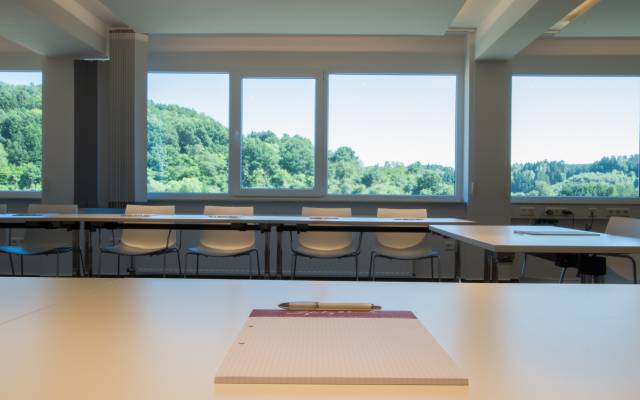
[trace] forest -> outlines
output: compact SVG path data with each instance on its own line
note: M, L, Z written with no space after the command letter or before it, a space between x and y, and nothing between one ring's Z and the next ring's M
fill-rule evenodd
M228 129L213 118L194 110L174 105L157 104L149 100L148 107L148 192L177 192L222 193L228 191ZM511 174L513 196L561 196L638 197L638 154L605 157L592 163L580 164L568 164L562 161L543 161L513 164ZM41 85L13 85L0 82L0 190L41 190L42 140L41 128L42 120ZM328 190L330 194L425 195L449 196L454 194L455 172L451 167L416 162L409 165L395 162L387 162L381 165L364 165L353 148L341 147L328 152ZM312 141L297 135L277 135L272 131L252 132L244 137L242 145L241 176L243 188L264 188L301 189L312 187L314 182L314 151Z

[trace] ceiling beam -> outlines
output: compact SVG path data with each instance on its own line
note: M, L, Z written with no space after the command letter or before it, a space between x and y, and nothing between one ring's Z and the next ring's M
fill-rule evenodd
M553 25L560 20L576 7L581 4L584 0L502 0L487 16L478 28L476 36L476 59L488 60L486 59L506 60L510 59L543 34Z
M74 0L3 0L0 16L0 35L38 54L45 56L56 56L101 57L107 54L107 26L99 19Z

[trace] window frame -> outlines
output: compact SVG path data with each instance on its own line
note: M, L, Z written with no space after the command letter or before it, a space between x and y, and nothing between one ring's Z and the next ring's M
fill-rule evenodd
M619 73L582 73L578 72L570 74L566 73L536 72L538 73L526 72L515 72L511 73L510 90L509 115L509 176L509 197L512 204L524 205L525 204L549 204L576 205L595 204L614 205L618 204L623 205L640 204L640 185L638 186L638 197L622 197L574 196L513 196L511 188L512 184L511 173L513 164L511 160L513 134L512 127L513 81L514 77L533 77L574 78L636 78L640 79L640 73L633 74ZM638 173L638 177L640 180L640 164L639 162ZM638 145L638 152L640 155L640 139Z
M43 158L44 154L44 95L44 72L42 68L0 68L0 73L6 72L11 73L40 73L41 79L41 110L43 114L41 120L40 128L41 138L41 164L40 169L41 183L41 187L39 191L19 190L0 190L0 199L41 199L44 187L44 162Z
M353 203L367 202L396 203L464 203L464 179L465 175L464 134L464 71L456 68L410 68L378 69L374 66L345 69L333 68L227 68L223 70L217 69L151 69L146 73L216 73L229 75L229 189L228 193L206 193L148 192L147 197L151 200L221 201L248 200L255 202L283 201L288 202L313 201L332 203L348 202ZM454 194L450 196L418 195L341 195L328 193L328 95L329 75L382 75L451 76L455 78L455 179ZM279 79L312 78L316 80L315 105L315 141L314 145L315 167L315 187L311 189L289 189L241 188L241 160L242 78L268 78Z

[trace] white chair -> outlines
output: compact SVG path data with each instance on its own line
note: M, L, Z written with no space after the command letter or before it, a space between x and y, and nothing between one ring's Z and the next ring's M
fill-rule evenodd
M358 261L362 240L362 233L358 234L357 244L354 245L353 234L349 232L302 232L297 235L297 243L294 243L292 235L291 237L293 260L291 279L295 278L297 266L297 261L298 257L327 259L337 259L353 257L355 262L355 279L359 279ZM302 215L309 217L351 217L351 208L322 208L302 207Z
M430 259L431 263L431 276L434 277L434 259L437 259L438 273L438 279L440 279L440 264L439 253L431 249L426 243L427 233L376 233L376 241L371 252L369 275L369 279L375 279L375 262L376 258L383 258L391 260L413 260ZM427 209L397 209L379 208L376 215L380 218L414 218L418 219L427 218Z
M220 258L231 257L248 256L249 260L249 275L251 279L253 273L252 254L255 254L257 266L258 274L260 274L260 264L258 252L256 245L255 231L210 230L203 230L200 236L199 245L189 248L185 256L185 275L188 264L188 255L196 255L196 275L199 275L199 261L201 256L206 257L216 257ZM235 207L205 206L204 211L204 215L239 215L250 216L254 214L254 207Z
M640 257L640 255L612 254L600 254L606 258L606 266L625 279L633 281L634 284L637 284L637 261ZM621 217L610 217L605 232L610 235L633 237L640 237L640 219ZM568 267L563 267L559 281L561 284L564 280Z
M102 254L112 254L117 256L117 274L120 275L120 260L121 256L128 256L130 259L130 266L128 270L129 274L136 274L134 258L140 256L149 256L166 255L172 253L176 254L180 274L182 273L179 247L176 242L176 234L174 230L152 229L123 229L119 242L116 242L114 235L112 233L112 244L107 246L101 246L100 253L98 271L98 275L101 275ZM162 214L171 215L175 214L175 206L171 205L163 206L133 205L127 205L125 211L125 215L145 215ZM166 276L166 256L163 260L163 276Z
M51 229L33 229L29 228L25 230L24 239L21 246L0 246L0 253L8 253L12 272L15 275L12 255L20 256L20 274L24 276L24 256L56 255L56 277L60 272L60 255L74 251L73 244L73 234L71 231L60 229L55 230ZM63 214L77 214L78 209L76 205L33 204L28 205L28 214L58 213Z

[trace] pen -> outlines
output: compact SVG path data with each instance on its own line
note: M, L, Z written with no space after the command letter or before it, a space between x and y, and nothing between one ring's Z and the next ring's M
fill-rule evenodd
M287 310L316 310L339 311L362 311L379 310L383 307L369 303L349 302L341 303L343 302L286 302L278 305L278 307Z

